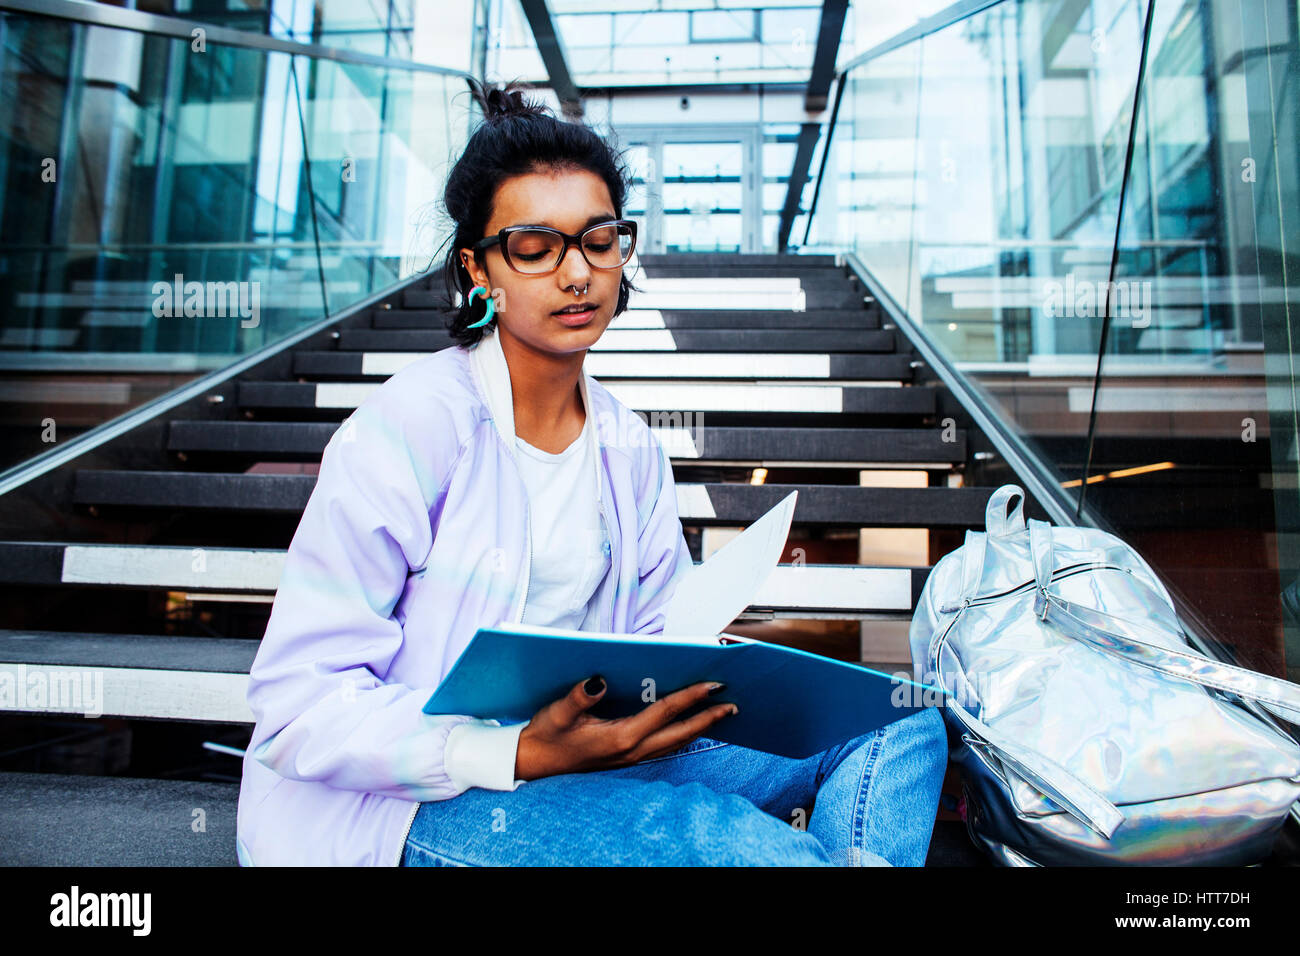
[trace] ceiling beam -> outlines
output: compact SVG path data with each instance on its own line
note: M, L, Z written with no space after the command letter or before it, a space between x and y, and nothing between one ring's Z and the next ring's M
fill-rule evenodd
M820 122L801 124L795 158L788 183L787 194L780 221L777 239L777 252L786 252L794 221L799 212L803 191L806 184L814 150L820 134Z
M549 76L549 84L559 100L563 114L570 119L579 119L583 114L583 107L580 93L569 70L562 44L549 9L545 0L520 0L520 5L532 31L537 49Z
M810 77L805 94L805 112L818 113L824 111L827 105L830 87L835 75L835 68L848 0L824 0ZM796 153L787 185L787 193L780 220L777 239L777 252L786 252L795 219L799 213L803 191L807 182L812 158L820 133L820 122L805 122L801 126Z
M817 112L826 108L830 87L835 74L835 69L843 26L849 0L824 0L813 62L805 100L805 109L810 112Z

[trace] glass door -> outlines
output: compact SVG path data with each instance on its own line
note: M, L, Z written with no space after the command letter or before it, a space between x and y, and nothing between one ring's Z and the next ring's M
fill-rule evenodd
M758 130L753 127L728 128L713 126L699 131L660 128L620 129L631 143L627 154L634 180L627 214L640 223L640 250L649 253L702 252L761 253L759 194L757 185L761 180Z

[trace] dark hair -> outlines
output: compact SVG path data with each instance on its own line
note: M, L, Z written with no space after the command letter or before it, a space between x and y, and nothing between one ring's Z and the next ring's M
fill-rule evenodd
M454 341L463 346L475 345L497 320L475 330L466 327L481 319L487 306L482 298L468 301L474 283L460 258L460 250L481 240L492 213L492 204L497 188L510 177L547 169L582 169L599 176L608 187L616 218L622 218L629 184L627 169L619 154L589 126L556 119L545 105L524 98L520 83L489 90L471 78L471 93L485 115L449 174L444 192L444 206L455 227L443 268L452 315L448 328ZM627 308L632 285L625 274L621 280L615 316ZM454 306L457 291L462 298L459 309Z

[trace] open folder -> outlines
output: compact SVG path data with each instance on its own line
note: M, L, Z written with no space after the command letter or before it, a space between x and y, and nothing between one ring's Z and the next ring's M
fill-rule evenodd
M575 684L599 673L609 688L589 713L608 719L633 715L655 700L698 681L721 681L727 687L686 714L722 702L734 702L740 711L709 726L703 736L783 756L803 759L920 710L922 684L791 648L720 633L745 609L778 563L787 537L797 495L795 491L680 581L667 608L662 635L609 634L509 623L479 629L423 709L428 714L463 714L510 723L526 721L547 704L568 694Z

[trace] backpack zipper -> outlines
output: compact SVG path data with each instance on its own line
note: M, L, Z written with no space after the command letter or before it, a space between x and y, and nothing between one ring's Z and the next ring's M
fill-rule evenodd
M1013 588L974 598L967 599L960 605L944 605L939 608L940 613L959 612L967 607L983 605L1037 586L1037 582L1032 580ZM1049 584L1060 578L1068 577L1086 570L1115 570L1133 574L1130 569L1114 565L1100 565L1088 562L1067 566L1053 571L1049 579Z
M936 676L938 672L938 662L937 653L946 641L951 630L967 607L985 605L1036 587L1037 581L1028 581L1013 588L976 598L968 598L959 605L946 605L939 608L940 613L956 612L943 631L937 638L932 639L928 654L928 658L936 663ZM1118 570L1132 575L1131 569L1109 564L1080 563L1055 570L1049 579L1049 585L1057 580L1092 570Z

